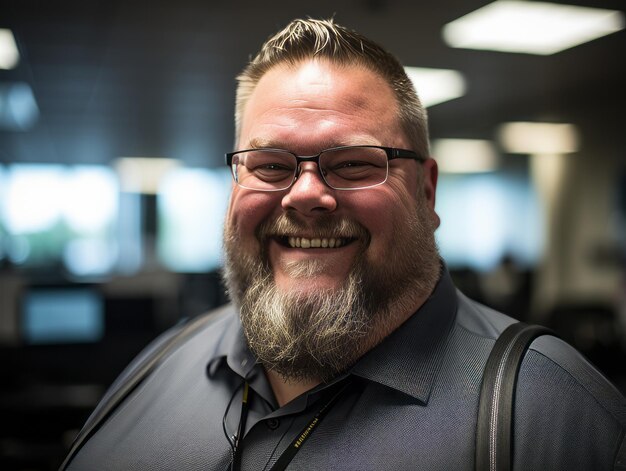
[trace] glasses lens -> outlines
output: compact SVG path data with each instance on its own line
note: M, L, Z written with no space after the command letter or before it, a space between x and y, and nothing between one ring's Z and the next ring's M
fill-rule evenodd
M284 189L290 186L296 174L297 164L296 158L291 153L272 150L255 150L239 153L233 156L232 167L237 181L241 186L252 189L263 190L277 190Z
M364 188L381 184L386 181L388 169L388 159L385 151L379 148L365 147L351 147L326 151L320 156L320 166L328 184L337 189L345 189Z

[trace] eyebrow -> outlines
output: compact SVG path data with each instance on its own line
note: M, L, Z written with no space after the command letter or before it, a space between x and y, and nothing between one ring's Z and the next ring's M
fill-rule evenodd
M251 148L279 148L280 146L275 144L271 141L258 137L255 137L249 141L248 146Z
M384 145L370 137L363 136L361 137L357 137L359 136L340 141L325 141L319 146L320 150L333 148L337 147L359 145ZM290 146L286 145L279 141L275 141L259 137L255 137L248 142L249 148L255 149L260 148L275 148L279 149L290 150Z
M269 143L271 142L259 137L254 137L256 138L251 139L247 146L248 147L252 149L258 149L264 147L275 147Z

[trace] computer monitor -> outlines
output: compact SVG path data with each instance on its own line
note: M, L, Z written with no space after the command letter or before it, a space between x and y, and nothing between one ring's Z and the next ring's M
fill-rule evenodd
M28 345L47 344L91 343L100 341L104 335L104 302L102 296L96 289L89 287L33 287L26 289L23 296L21 314L21 330L23 342Z

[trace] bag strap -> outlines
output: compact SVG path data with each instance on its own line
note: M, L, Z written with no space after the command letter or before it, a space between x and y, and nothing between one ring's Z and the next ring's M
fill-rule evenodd
M528 325L520 322L511 325L504 330L496 341L487 361L482 381L479 403L476 443L475 469L479 471L509 471L512 467L512 419L515 389L520 365L526 351L534 339L542 335L556 335L549 329L536 325Z
M94 434L113 412L135 389L145 378L149 376L164 357L170 353L185 340L203 327L210 321L214 321L215 315L204 315L194 318L181 326L178 331L173 334L145 356L139 362L119 384L114 384L111 391L107 393L74 440L67 456L59 468L60 471L65 470L71 461L89 438Z

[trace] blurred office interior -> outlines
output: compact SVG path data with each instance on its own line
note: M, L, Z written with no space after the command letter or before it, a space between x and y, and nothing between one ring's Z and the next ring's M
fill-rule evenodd
M549 325L591 359L625 392L626 388L626 93L626 37L623 0L557 1L547 7L584 6L567 12L544 10L536 20L519 11L512 27L497 19L500 34L520 29L523 39L506 49L505 40L496 38L496 46L473 45L457 37L466 15L497 6L544 6L542 2L369 0L299 2L277 1L67 1L55 2L2 0L0 10L0 60L0 418L0 468L6 470L56 470L73 437L112 380L148 342L170 326L227 302L220 280L222 222L232 181L222 155L232 149L235 77L268 36L295 17L330 17L382 43L407 66L430 113L432 151L440 166L437 208L442 220L436 239L458 286L470 296L522 320ZM608 29L547 49L543 33L556 33L567 18L574 19L574 30L606 21ZM579 16L599 7L591 21Z

